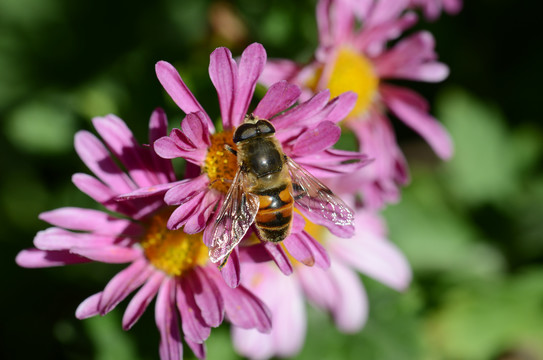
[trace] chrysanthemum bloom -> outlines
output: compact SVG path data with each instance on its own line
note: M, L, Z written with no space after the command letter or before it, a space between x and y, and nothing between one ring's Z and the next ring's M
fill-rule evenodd
M451 15L455 15L459 13L462 8L463 4L463 0L411 0L411 7L416 8L421 8L426 18L431 21L434 21L438 19L442 11L444 11Z
M330 255L331 265L327 271L317 268L313 269L302 266L295 266L294 274L286 278L274 267L265 264L243 263L244 278L242 282L265 302L271 310L273 318L273 328L270 334L262 334L256 331L232 327L232 334L235 348L242 355L252 359L265 359L273 357L290 357L296 355L302 347L305 339L306 327L305 299L318 308L329 312L339 330L348 333L359 331L366 322L369 306L362 282L356 271L367 275L399 291L405 290L411 279L411 270L403 254L386 237L386 229L380 217L367 211L362 211L356 214L356 233L351 239L345 239L334 236L321 226L308 223L305 228L322 242Z
M216 132L210 117L187 88L177 71L171 64L161 61L156 64L157 76L167 92L186 115L179 129L173 129L169 136L158 139L154 144L155 151L165 159L182 158L188 160L188 167L196 172L193 178L156 187L144 188L122 197L129 199L165 192L164 198L167 204L177 206L168 221L168 228L175 229L183 227L186 233L204 232L204 242L209 246L212 242L209 224L213 222L238 169L236 156L225 149L225 145L236 148L233 142L233 131L244 121L258 79L266 63L266 53L262 45L255 43L246 48L237 64L227 48L218 48L211 54L209 69L210 78L218 93L223 131ZM356 95L352 92L340 94L330 101L330 92L325 89L298 106L293 106L302 92L297 86L281 81L272 85L262 99L251 113L262 119L270 119L276 130L275 135L282 145L283 151L316 177L328 177L351 172L361 167L365 156L359 153L337 150L330 147L340 138L340 129L336 124L350 112L356 101ZM307 254L308 248L311 260L305 263L315 263L314 257L319 256L318 242L306 236L283 241L281 247L267 242L263 248L287 273L289 267L283 246L296 258L302 261ZM236 246L222 272L223 276L229 285L235 287L240 281L238 250ZM352 236L353 226L330 226L330 230L337 235ZM311 214L304 214L316 221Z
M409 0L358 1L334 0L320 0L317 7L317 19L320 43L313 62L306 66L301 66L288 60L269 61L261 79L266 84L271 84L280 79L286 79L302 86L305 97L326 88L330 89L332 96L348 91L354 91L358 96L356 104L343 124L355 133L360 143L360 150L375 161L361 170L351 181L362 191L364 204L375 209L387 202L396 202L399 197L399 186L408 181L406 162L396 140L392 126L387 116L389 111L422 136L442 159L448 159L452 154L452 145L449 135L439 122L428 113L429 107L427 102L422 96L410 89L390 83L393 79L437 82L447 78L449 68L436 60L434 39L430 33L421 31L400 40L388 48L389 40L399 37L404 30L416 23L416 15L405 11Z
M210 328L219 326L225 317L238 326L269 331L271 326L269 312L264 304L243 286L233 289L225 285L215 265L210 262L201 234L188 234L180 230L167 230L166 223L171 211L160 196L116 202L116 197L141 187L157 186L174 181L175 177L170 161L158 157L150 147L141 147L125 123L113 115L93 119L93 123L106 145L88 131L81 131L75 135L75 148L82 160L97 177L76 173L72 180L78 188L111 211L125 216L116 217L102 211L69 207L42 213L39 218L55 226L37 234L34 240L35 248L21 251L16 260L19 265L28 268L59 266L94 261L109 263L131 263L113 278L102 291L89 297L77 308L76 315L79 319L108 313L131 293L137 291L127 306L122 323L124 330L131 328L156 296L155 318L161 337L159 350L161 359L182 359L182 336L198 358L205 358L204 342L210 333ZM150 142L154 141L167 133L167 120L162 110L155 110L150 121ZM122 164L126 172L118 166L116 160Z

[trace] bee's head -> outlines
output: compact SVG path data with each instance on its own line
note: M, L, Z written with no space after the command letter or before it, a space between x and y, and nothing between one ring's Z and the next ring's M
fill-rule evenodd
M272 135L275 133L275 129L271 123L267 120L258 118L251 114L246 116L244 123L237 128L234 134L233 139L234 143L237 143L241 141L247 140L254 137L265 135Z

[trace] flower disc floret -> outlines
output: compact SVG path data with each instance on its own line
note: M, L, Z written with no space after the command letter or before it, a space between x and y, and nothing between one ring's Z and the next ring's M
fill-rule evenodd
M167 230L166 224L171 212L159 214L151 218L147 230L140 243L143 248L146 257L155 268L159 269L172 276L177 276L181 275L186 271L192 269L196 266L203 266L208 262L207 249L203 243L201 234L187 234L180 230Z
M372 64L369 59L360 52L354 50L347 47L342 47L338 52L331 74L326 87L330 89L331 96L334 97L348 91L354 91L358 96L355 106L348 117L363 115L368 110L374 99L378 91L379 79L375 72Z
M208 149L208 151L201 170L208 175L210 183L209 187L225 194L228 190L238 168L236 156L225 148L225 144L229 146L233 149L237 149L233 141L233 130L226 130L226 131L212 135L211 138L211 144Z

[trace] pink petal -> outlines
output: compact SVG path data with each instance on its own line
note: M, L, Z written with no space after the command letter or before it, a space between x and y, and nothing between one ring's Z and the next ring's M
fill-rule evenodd
M179 185L185 182L189 181L188 178L187 180L183 180L169 183L165 183L156 185L152 185L148 187L139 188L136 190L126 194L120 195L115 198L118 201L123 201L136 199L141 198L145 198L157 195L164 193L170 189Z
M399 291L403 290L409 285L412 276L411 269L405 257L395 245L385 239L380 238L370 233L366 233L362 230L350 239L344 239L336 238L330 245L330 251L333 251L334 255L354 267L359 271Z
M272 59L267 61L266 65L260 77L259 82L269 87L278 82L285 80L290 81L300 70L300 66L296 63L290 60L280 59Z
M312 254L315 261L315 265L325 270L330 267L330 259L326 250L321 244L306 232L305 231L298 235L305 243L309 250Z
M339 297L339 290L327 271L315 267L311 268L301 267L296 270L306 297L315 305L323 309L332 309L334 305Z
M285 358L295 357L304 344L307 324L306 313L306 307L301 288L297 279L290 277L281 276L281 289L274 289L276 286L271 286L272 290L280 294L274 306L270 304L273 308L273 323L272 336L274 340L277 357Z
M183 351L177 311L175 305L175 290L176 286L175 279L169 279L168 281L164 281L160 287L155 305L155 321L160 334L160 338L159 351L161 360L183 360Z
M327 89L318 93L308 100L278 116L273 119L274 126L278 131L284 128L286 129L293 126L300 126L304 125L306 120L310 119L322 109L326 106L330 97L330 93Z
M334 122L332 123L337 123L345 119L351 111L355 105L358 95L352 91L348 91L334 98L320 111L316 115L311 118L311 122L306 124L317 124L324 120Z
M283 240L283 243L289 254L296 259L307 266L314 266L315 260L311 251L303 240L296 234L292 234Z
M105 234L116 235L125 234L136 235L140 234L142 229L137 225L129 220L116 218L102 211L72 207L65 207L42 213L39 216L40 219L53 225L73 230L86 231L93 232L97 234Z
M303 231L306 224L306 222L304 218L299 213L295 212L293 212L293 217L291 230L291 234L295 234L299 233Z
M377 2L373 8L371 13L366 20L365 26L373 26L395 19L406 9L409 4L409 0L382 0Z
M288 82L283 80L272 85L268 90L266 94L259 103L254 111L254 114L259 117L265 119L269 119L275 115L287 109L294 104L302 92L299 87L293 84L289 84Z
M238 250L237 246L230 254L228 260L224 266L221 270L221 274L225 282L228 286L232 288L236 288L240 283L241 277L239 257Z
M95 261L107 263L116 263L120 264L134 261L141 256L141 250L136 248L129 248L117 246L105 246L107 247L93 248L72 248L71 252L88 258Z
M384 115L372 112L367 122L352 122L348 124L354 132L362 146L361 150L375 160L370 164L351 176L347 176L342 183L346 191L361 190L364 195L364 204L370 208L375 209L382 207L387 202L394 203L399 200L399 185L407 184L409 177L406 160L398 146L393 129L389 121Z
M221 324L224 318L224 304L219 290L215 284L206 273L207 272L206 268L195 267L193 275L184 277L185 284L190 287L195 300L200 310L202 316L208 326L217 327Z
M343 174L352 174L356 171L366 166L372 162L367 155L359 152L346 151L330 148L315 154L308 154L304 156L295 158L295 161L311 174L318 178L333 178Z
M334 42L329 45L331 45L343 42L350 37L353 31L354 23L354 13L352 7L347 2L343 1L336 1L330 3L334 4L328 9L330 18L330 24L331 40Z
M86 299L77 307L75 315L77 319L81 320L95 316L99 314L100 310L99 305L102 293L100 292L91 296Z
M206 227L210 223L209 220L215 207L218 202L218 195L213 191L206 191L204 197L202 200L197 206L195 213L190 217L188 219L185 224L184 231L188 234L194 234L202 232Z
M38 232L34 239L34 245L41 250L73 250L73 248L101 248L112 245L116 241L116 237L114 236L97 235L88 233L77 233L54 227Z
M167 136L168 126L168 121L163 109L157 108L151 115L149 123L149 144L153 144L157 140L163 136ZM151 159L157 171L157 176L159 179L159 183L167 183L175 181L176 179L175 173L171 162L158 156L155 151L148 151L151 155Z
M131 216L133 219L138 220L146 219L151 215L164 208L165 205L161 196L156 194L155 196L144 198L137 198L129 200L137 210Z
M160 61L156 64L155 68L157 76L161 84L181 110L187 114L199 111L203 112L206 116L209 130L214 129L211 119L210 120L205 111L185 84L179 74L173 66L167 62L164 61Z
M318 152L334 145L339 139L341 135L341 129L336 125L328 121L323 121L315 128L305 131L297 140L294 144L291 153L294 156L301 156Z
M186 179L177 183L177 186L173 187L165 194L164 201L169 205L179 205L185 203L201 192L206 190L209 183L209 179L205 173L195 178Z
M171 230L177 230L181 228L191 217L196 215L198 210L198 206L201 202L205 196L206 191L202 191L183 204L177 207L171 215L167 223L167 228Z
M126 202L120 203L114 200L118 194L120 194L110 188L95 178L87 174L76 173L72 177L72 181L80 191L86 194L99 203L103 204L109 210L131 216L137 211L132 205L132 203Z
M273 358L277 349L277 346L274 335L276 329L272 327L272 333L268 334L260 332L254 329L245 329L235 326L231 326L231 335L235 351L237 353L245 358L252 359L268 359Z
M45 251L33 248L20 251L16 257L15 261L19 266L27 268L35 268L52 267L89 262L90 260L75 254L73 254L68 251Z
M215 274L215 282L221 292L224 303L226 314L231 323L242 328L255 328L261 332L269 332L271 329L271 316L269 311L265 304L243 286L232 288L228 286Z
M358 275L339 261L333 261L332 265L329 270L329 274L334 282L339 294L331 310L333 314L336 325L340 331L351 333L358 332L366 322L368 317L369 307L367 296L361 281Z
M151 302L157 293L163 281L167 277L162 271L155 271L146 282L133 297L127 307L122 319L123 329L128 330L133 326L145 311L150 302Z
M79 156L89 169L101 180L111 188L120 193L125 193L137 188L130 179L115 163L111 158L110 154L99 140L93 135L86 131L79 131L75 136L75 149Z
M424 138L436 153L439 156L444 159L448 159L452 156L453 150L453 145L450 136L444 127L425 111L425 108L421 107L420 103L425 100L418 94L405 88L390 85L382 86L381 92L384 100L387 105L396 116L418 133Z
M245 49L241 56L238 73L238 83L237 90L234 96L234 100L231 120L231 124L236 127L242 123L252 99L254 91L257 81L265 66L267 56L264 47L258 43L253 43Z
M221 113L222 120L224 128L228 129L234 127L234 121L232 117L233 104L238 86L238 70L235 61L233 60L231 52L227 48L221 47L213 51L210 57L209 74L213 84L217 90Z
M203 343L196 343L185 337L185 341L188 346L190 347L194 354L198 359L202 360L206 358L206 353L205 344Z
M319 44L322 44L326 46L333 42L332 35L330 20L329 16L329 9L331 5L332 1L330 0L322 0L317 2L316 13L317 24L318 30L319 40Z
M264 242L264 247L283 274L288 275L292 274L293 270L292 264L288 258L288 256L282 248L281 246L270 242Z
M452 15L454 15L458 14L461 10L463 5L463 1L461 0L443 0L443 6L446 12Z
M207 152L207 148L197 148L192 145L188 146L184 146L182 141L180 141L180 137L184 138L186 136L178 130L174 129L169 137L163 137L154 142L153 147L155 152L162 158L167 159L183 158L196 164L202 164L205 158Z
M267 262L273 260L269 253L262 242L254 245L240 247L239 251L240 259L241 263L248 263L246 262L255 263L260 263Z
M102 294L99 306L101 314L104 315L113 309L120 302L141 285L152 275L153 271L152 267L148 264L146 260L142 258L133 262L132 264L113 277L106 286Z
M210 139L210 134L209 130L207 126L206 117L203 112L198 112L194 113L189 113L181 123L181 128L183 132L193 143L198 148L206 148L211 144Z
M369 56L376 56L384 51L389 40L393 40L397 38L407 29L417 23L418 19L417 15L411 12L408 12L398 18L378 24L379 25L366 28L357 35L353 41L353 46Z
M381 78L394 78L433 82L438 82L443 80L449 75L449 70L447 66L436 61L437 56L434 50L435 46L435 42L431 33L425 31L421 31L401 41L390 50L375 59L376 69Z
M254 285L250 288L256 295L265 300L273 315L273 328L269 334L263 334L253 329L244 329L237 327L232 327L232 337L236 351L246 357L253 359L263 359L277 356L287 358L293 357L298 353L304 342L306 331L306 314L304 297L296 277L286 277L275 269L264 264L258 267L252 266L244 267L243 271L253 275L244 282L249 286Z
M192 290L188 286L183 287L178 281L176 288L176 299L177 307L181 315L182 328L185 338L189 339L197 343L202 343L210 336L210 327L206 325L206 324L200 313L200 310L195 301L193 294L188 291Z
M97 117L93 119L93 124L96 129L108 147L116 157L124 166L130 176L139 187L148 186L159 182L152 168L150 168L143 157L142 151L144 150L138 143L134 137L132 131L127 127L126 123L119 118L113 115L108 115L104 117Z

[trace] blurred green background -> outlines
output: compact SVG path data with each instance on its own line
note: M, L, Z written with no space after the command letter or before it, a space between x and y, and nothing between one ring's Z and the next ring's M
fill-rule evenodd
M299 359L543 359L543 124L541 120L542 49L534 39L540 18L538 3L497 0L465 0L464 10L457 16L442 15L434 24L421 20L415 29L428 29L435 35L440 59L451 67L451 77L442 84L412 84L432 102L432 111L446 125L455 140L456 154L450 163L440 163L419 138L396 121L398 137L411 165L412 183L404 190L402 202L384 211L390 227L390 237L406 254L414 270L414 284L402 295L368 278L363 278L370 297L370 318L364 330L355 335L343 335L336 330L326 315L310 308L308 339ZM265 45L269 57L285 57L306 62L317 44L313 0L259 2L239 0L233 2L162 0L152 2L41 0L0 0L0 88L1 150L0 207L1 271L4 283L1 297L0 352L1 359L157 359L159 336L150 310L130 332L121 331L121 307L105 317L79 321L74 318L75 307L86 297L98 291L123 266L92 264L50 269L20 269L13 262L18 251L31 246L34 234L48 225L36 219L40 212L63 206L96 206L70 183L72 172L88 172L73 150L73 134L80 129L92 129L90 118L114 112L126 121L144 143L149 115L156 106L165 107L173 126L180 122L182 115L155 79L154 64L161 59L174 63L209 114L218 115L216 96L207 73L210 52L217 46L229 46L236 56L247 44L257 41ZM207 344L209 359L237 359L230 342L227 326L214 330Z

